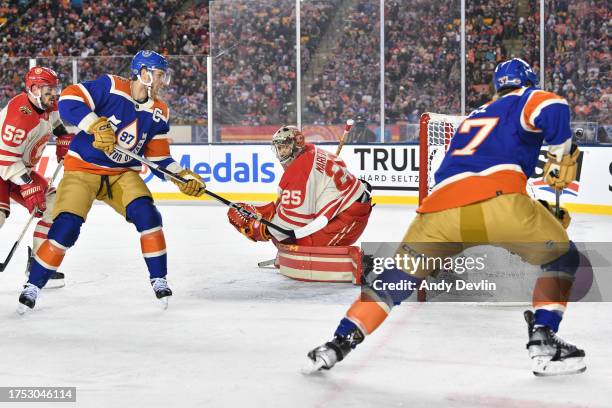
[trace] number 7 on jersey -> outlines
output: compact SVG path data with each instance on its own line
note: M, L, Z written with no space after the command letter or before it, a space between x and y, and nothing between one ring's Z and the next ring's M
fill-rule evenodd
M473 155L480 144L488 137L499 121L499 118L476 118L464 120L457 132L457 134L468 134L472 128L480 128L466 146L462 148L453 150L451 154L455 156L466 156Z

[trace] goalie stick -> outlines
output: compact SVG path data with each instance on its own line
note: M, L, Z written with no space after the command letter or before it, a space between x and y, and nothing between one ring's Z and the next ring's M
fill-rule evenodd
M258 263L258 267L262 268L265 267L269 266L274 265L276 257L272 259L267 260L259 262Z
M346 122L343 133L341 136L336 152L337 157L340 153L345 143L345 140L352 127L354 123L355 122L351 119L350 119Z
M228 200L204 188L204 193L222 203L234 209L244 216L250 218L256 219L263 224L280 232L292 238L295 238L295 231L283 228L261 217L261 215L249 211L235 203ZM145 164L151 168L162 173L175 180L182 183L188 183L187 179L183 178L150 160L120 146L116 145L114 149L128 156Z
M0 263L0 272L3 272L12 258L16 250L32 222L35 217L36 211L33 211L30 215L27 222L17 240L13 245L7 257L3 263ZM63 166L63 161L58 164L58 165L49 182L49 188L53 183Z

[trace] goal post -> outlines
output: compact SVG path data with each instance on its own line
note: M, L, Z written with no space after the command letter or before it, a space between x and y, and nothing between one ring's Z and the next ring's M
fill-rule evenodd
M419 204L428 196L435 183L434 173L440 165L457 128L466 117L458 115L450 115L428 112L421 114L419 126L419 143L420 147L419 160Z

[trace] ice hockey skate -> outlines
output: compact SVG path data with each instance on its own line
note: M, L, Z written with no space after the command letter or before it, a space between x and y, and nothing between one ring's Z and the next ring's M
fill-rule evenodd
M150 280L153 289L157 298L162 304L165 310L168 306L168 298L172 295L172 291L169 287L166 278L155 278Z
M587 369L584 361L585 352L573 345L564 341L548 328L543 326L535 327L534 322L534 314L530 311L525 311L524 316L528 326L529 341L527 344L529 355L533 362L532 370L535 376L551 376L573 374L584 372Z
M341 361L359 344L364 340L364 335L358 328L354 328L345 335L336 334L333 340L310 351L307 355L309 359L309 364L301 370L305 374L311 374L323 369L328 370L332 368L336 363Z
M19 304L17 308L17 313L21 315L34 308L37 298L41 290L37 286L28 283L29 284L24 285L24 288L20 295L19 300Z

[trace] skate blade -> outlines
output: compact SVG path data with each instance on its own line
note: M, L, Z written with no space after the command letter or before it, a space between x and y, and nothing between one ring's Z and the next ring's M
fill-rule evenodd
M27 312L31 310L29 307L21 303L19 303L16 309L17 314L21 315L22 316L26 314Z
M583 358L579 357L580 358L572 358L561 361L552 361L548 360L534 359L533 369L533 373L535 376L542 377L579 374L586 371L586 365Z
M58 289L64 287L65 287L65 282L62 278L62 280L49 280L44 289Z
M169 309L168 308L168 300L169 296L168 296L158 299L163 310Z
M317 357L316 361L312 361L311 359L308 359L308 361L300 370L301 373L305 375L311 375L319 372L325 367L325 363L322 359L318 358Z

